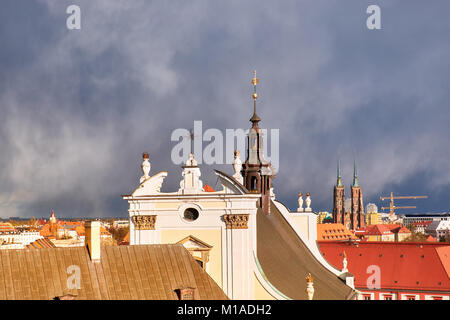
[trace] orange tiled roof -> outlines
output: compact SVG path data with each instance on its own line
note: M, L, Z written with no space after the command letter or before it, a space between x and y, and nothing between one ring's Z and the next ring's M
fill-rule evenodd
M342 240L357 239L343 224L339 223L325 223L323 224L317 224L317 240L319 241L323 240L324 241L331 241Z
M363 228L356 230L356 234L361 235L385 235L399 233L410 233L410 230L405 227L404 227L399 224L376 224L374 225L369 225Z
M40 235L44 237L48 237L53 235L50 230L50 225L48 224L44 224L46 225L43 225L40 231Z
M54 248L55 246L49 239L45 238L43 239L39 239L32 243L26 246L27 249L33 249L50 248Z
M78 236L85 236L85 230L84 226L76 226L75 229L76 233L77 231Z
M123 240L123 242L128 242L129 244L130 240L130 233L128 232L125 236Z
M369 266L374 265L378 265L382 273L381 280L381 289L426 290L450 291L450 243L410 242L382 242L378 241L353 243L345 242L337 242L321 241L319 244L320 250L326 260L337 268L342 268L342 251L346 253L348 261L348 269L355 277L355 286L358 288L366 288L368 278L371 274L367 272Z
M72 227L73 228L77 227L78 226L82 226L85 224L81 221L61 221L62 226L68 228Z
M215 192L215 190L207 184L205 184L203 188L204 191L207 192Z
M103 235L110 235L112 234L108 231L102 226L100 228L100 234Z
M0 233L5 232L15 232L15 228L14 227L11 223L7 222L3 223L5 222L0 222Z
M443 266L446 272L449 279L450 279L450 245L446 245L448 246L442 246L436 247L436 251Z

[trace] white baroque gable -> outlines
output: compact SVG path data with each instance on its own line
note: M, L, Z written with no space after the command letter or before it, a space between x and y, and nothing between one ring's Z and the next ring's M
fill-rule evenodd
M168 173L166 171L162 171L150 177L142 182L138 187L132 194L133 197L138 196L143 196L159 194L164 180L167 176Z
M233 178L226 174L220 171L216 170L215 169L216 176L217 174L219 178L222 185L223 190L222 190L218 192L229 194L236 194L243 195L247 193L244 186L237 181Z

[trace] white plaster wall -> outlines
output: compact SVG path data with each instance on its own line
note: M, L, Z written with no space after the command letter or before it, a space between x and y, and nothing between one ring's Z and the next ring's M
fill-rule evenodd
M124 197L129 203L130 227L130 244L161 244L161 233L165 230L183 230L190 229L194 230L217 229L221 230L222 236L222 288L230 299L254 299L253 254L256 250L256 203L259 195L243 195L216 193L205 195L192 195L166 194L162 197ZM248 229L227 229L222 217L226 214L249 214ZM131 218L134 215L157 215L155 230L136 230ZM191 206L199 211L199 217L194 221L184 220L184 211Z

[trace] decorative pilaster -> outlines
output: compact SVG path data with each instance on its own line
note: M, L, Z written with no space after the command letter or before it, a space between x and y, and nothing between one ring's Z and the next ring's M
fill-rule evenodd
M156 217L158 217L155 215L136 215L131 217L135 226L135 230L155 230Z
M254 283L252 267L252 263L254 258L253 254L253 250L255 246L253 242L256 238L254 223L254 216L251 218L252 213L242 213L238 214L226 214L222 216L224 222L226 227L223 237L225 254L223 260L224 265L223 274L223 290L230 299L235 300L245 300L254 298Z
M248 229L248 225L249 215L247 214L229 214L223 216L226 226L227 229Z

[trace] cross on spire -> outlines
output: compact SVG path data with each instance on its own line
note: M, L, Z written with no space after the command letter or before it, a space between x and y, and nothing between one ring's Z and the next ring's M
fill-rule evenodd
M193 149L194 149L193 143L194 144L195 137L193 129L190 129L189 131L189 135L187 136L190 141L190 153L192 154L194 153Z

